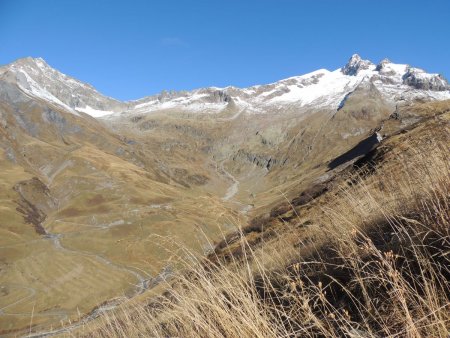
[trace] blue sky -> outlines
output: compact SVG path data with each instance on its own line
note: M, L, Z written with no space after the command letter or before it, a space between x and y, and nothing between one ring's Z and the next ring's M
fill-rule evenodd
M245 86L268 83L321 68L334 69L341 67L354 52L377 63L385 56L398 63L407 63L450 77L450 1L386 0L367 1L361 0L191 0L130 1L58 0L0 0L0 64L6 64L25 56L43 57L54 68L93 85L102 93L123 100L135 99L165 90L185 90L208 86Z

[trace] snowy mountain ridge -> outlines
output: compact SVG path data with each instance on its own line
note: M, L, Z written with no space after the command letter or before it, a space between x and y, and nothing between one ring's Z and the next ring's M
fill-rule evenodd
M343 67L333 71L322 69L303 75L289 78L270 84L241 88L231 86L223 88L212 87L180 92L165 92L134 101L122 102L101 94L93 87L61 73L52 68L41 59L25 58L1 68L0 76L7 74L16 81L21 89L28 95L51 102L75 114L84 113L97 117L119 118L124 116L168 110L205 113L218 113L227 108L243 110L247 113L266 113L290 108L306 110L312 108L339 109L346 97L359 87L371 82L390 105L407 100L437 100L450 99L450 86L440 74L430 74L421 69L404 64L397 64L385 59L376 65L368 60L364 60L355 53Z

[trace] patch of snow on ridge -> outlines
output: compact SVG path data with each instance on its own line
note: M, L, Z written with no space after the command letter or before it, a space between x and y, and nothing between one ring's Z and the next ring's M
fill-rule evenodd
M402 64L386 63L382 70L391 71L398 75L402 76L406 73L407 69L409 66L405 64Z
M17 74L18 76L18 84L21 89L26 93L35 97L41 98L41 99L52 102L64 108L73 114L79 116L79 114L70 107L65 104L46 90L38 85L28 74L28 73L20 69Z
M34 59L37 67L38 67L44 77L51 82L52 81L57 80L65 83L69 85L72 89L81 88L85 88L94 89L93 87L71 77L56 70L51 67L41 58ZM35 68L28 66L26 71L31 70L34 74L36 72Z
M350 76L344 75L339 69L331 72L324 73L321 77L317 79L317 83L312 83L306 86L292 85L287 86L289 92L285 93L270 100L272 102L299 102L302 106L310 104L322 98L322 102L316 102L320 105L338 105L342 98L348 92L353 90L370 71L366 70L359 72L357 76Z
M184 111L194 111L198 110L215 111L219 111L226 107L227 102L212 102L207 100L211 98L211 93L203 93L196 92L192 93L188 93L171 98L165 97L149 97L147 102L137 104L129 110L129 112L136 113L144 113L158 110L175 109L180 109Z
M159 101L155 99L156 100L153 100L146 102L135 105L134 108L137 109L143 108L149 106L155 105L158 104Z
M84 107L86 108L81 108L79 107L75 108L77 111L82 112L94 117L101 117L112 114L114 113L111 111L107 111L95 109L89 106Z
M132 111L135 112L149 112L157 110L175 109L179 109L183 111L201 111L205 110L210 111L217 111L222 109L226 107L226 104L220 103L196 102L189 102L189 104L184 103L175 101L169 101L159 104L146 106L137 110Z

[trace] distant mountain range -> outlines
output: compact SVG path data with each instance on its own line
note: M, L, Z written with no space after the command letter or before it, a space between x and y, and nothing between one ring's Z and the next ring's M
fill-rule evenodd
M96 117L106 116L114 113L137 114L170 109L175 109L193 112L219 112L228 107L245 110L249 113L266 113L274 110L285 109L287 105L305 109L314 107L338 108L348 96L359 87L372 84L390 104L413 99L427 100L431 99L440 100L450 98L450 87L445 78L438 74L430 74L419 68L415 68L405 64L397 64L385 59L376 65L370 61L362 59L356 54L351 57L346 65L334 71L322 69L303 75L289 78L270 84L253 86L248 88L227 87L223 88L212 87L180 92L169 91L134 101L122 102L105 96L96 91L93 87L61 73L51 67L41 58L24 58L2 68L0 72L16 83L25 93L38 99L46 100L76 112L83 112Z

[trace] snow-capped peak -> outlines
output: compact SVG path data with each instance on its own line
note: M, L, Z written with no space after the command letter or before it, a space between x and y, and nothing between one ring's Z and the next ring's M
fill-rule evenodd
M344 75L349 75L353 76L357 75L360 70L366 70L372 68L374 68L374 64L370 61L368 60L364 60L357 54L353 54L351 58L348 61L348 62L341 70Z
M27 57L16 61L7 66L3 67L3 71L7 71L15 77L19 88L28 95L39 99L48 101L76 115L82 112L97 117L120 111L126 110L127 104L102 95L95 90L91 85L79 81L56 70L50 66L41 58L35 58Z

